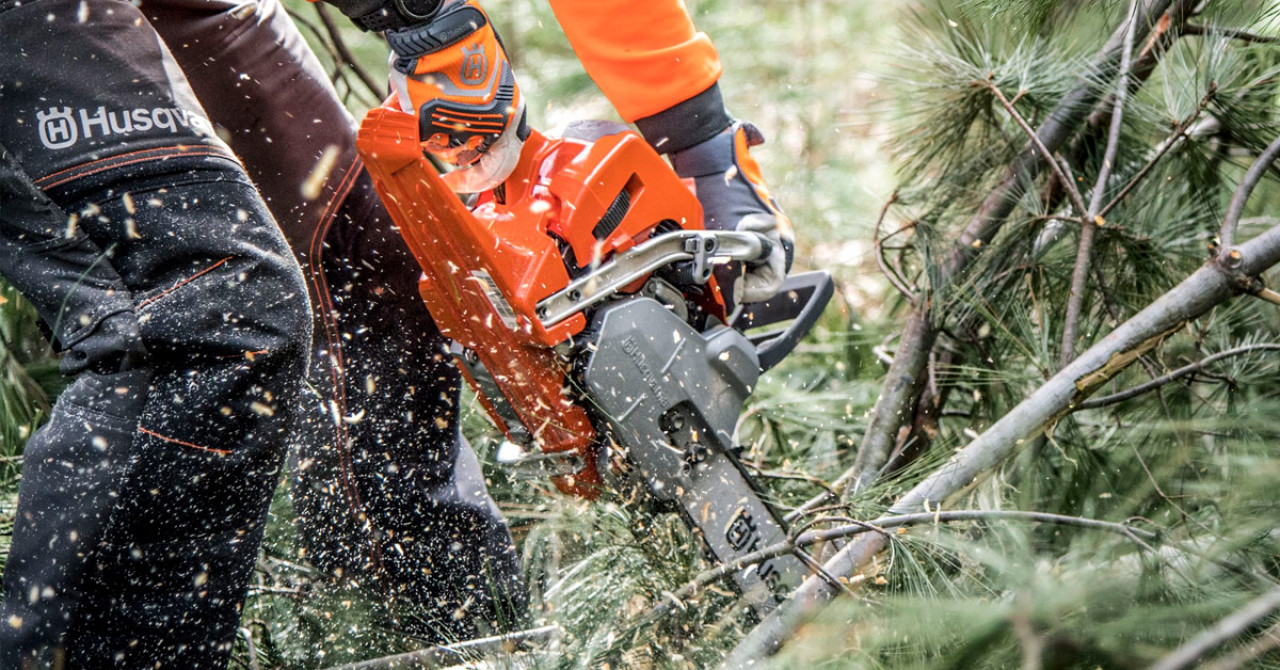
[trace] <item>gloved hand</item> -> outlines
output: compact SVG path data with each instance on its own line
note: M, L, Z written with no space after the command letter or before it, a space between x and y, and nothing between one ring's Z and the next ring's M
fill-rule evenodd
M512 68L491 22L475 0L443 0L422 23L387 30L384 34L392 51L390 81L405 111L420 116L420 137L426 150L445 162L459 167L444 178L455 191L470 193L493 189L510 175L518 159L524 141L528 136L524 103Z
M760 131L749 123L736 122L707 141L671 153L671 160L679 177L694 179L696 194L703 207L705 228L711 229L747 231L762 234L772 243L772 251L767 258L746 264L743 287L734 298L739 303L759 302L768 299L778 292L791 265L794 254L794 232L790 221L778 206L765 185L758 165L749 153L749 148L764 143L764 138Z

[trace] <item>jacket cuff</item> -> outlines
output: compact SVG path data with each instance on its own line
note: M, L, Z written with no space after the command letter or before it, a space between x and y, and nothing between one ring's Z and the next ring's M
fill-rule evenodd
M683 150L710 139L730 126L731 118L725 109L718 83L713 83L708 89L657 114L637 119L635 124L648 143L660 153L666 154Z
M337 8L363 30L373 32L380 32L414 26L429 21L440 4L440 0L322 0Z

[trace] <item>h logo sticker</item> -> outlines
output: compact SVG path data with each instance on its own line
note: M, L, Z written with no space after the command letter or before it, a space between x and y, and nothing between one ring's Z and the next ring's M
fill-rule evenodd
M464 47L462 51L463 55L460 77L463 83L469 85L476 85L484 82L488 65L483 46L478 43L469 48Z
M72 115L72 109L68 107L57 108L53 106L46 111L36 113L39 126L39 136L42 143L47 149L63 149L73 145L79 140L79 129Z

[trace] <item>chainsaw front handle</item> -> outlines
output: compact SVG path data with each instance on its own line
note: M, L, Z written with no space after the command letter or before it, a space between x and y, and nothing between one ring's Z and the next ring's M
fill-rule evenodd
M571 282L565 288L538 302L537 315L544 328L549 328L607 298L627 286L661 268L682 263L682 273L690 283L706 283L712 275L712 266L729 261L753 261L766 258L772 250L772 243L762 235L749 232L694 230L681 230L658 235L614 257Z
M769 370L787 356L814 326L834 293L834 283L829 273L821 270L788 276L777 294L766 301L746 304L731 326L744 332L790 322L787 326L756 334L748 333L748 338L756 347L761 370Z

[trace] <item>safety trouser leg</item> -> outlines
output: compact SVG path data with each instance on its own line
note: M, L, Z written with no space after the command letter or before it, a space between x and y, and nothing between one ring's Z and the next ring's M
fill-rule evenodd
M0 628L0 667L20 667L19 654L30 665L56 667L67 658L61 639L69 626L74 627L83 613L84 581L91 569L91 558L104 538L121 477L128 466L130 447L137 431L137 421L146 402L150 370L143 369L107 375L84 371L59 398L49 420L25 446L19 504L9 562L5 567L5 602L2 613L9 625Z
M216 125L222 127L283 229L304 270L315 309L315 344L303 414L294 430L294 501L309 559L321 569L367 587L409 619L430 622L411 628L426 637L454 639L516 624L525 606L525 591L509 529L487 493L478 463L458 432L459 376L444 354L445 343L416 293L419 269L355 158L354 125L321 67L277 0L143 0L141 7L174 52Z
M12 552L5 568L0 637L0 668L21 668L19 658L73 670L101 668L224 668L262 534L309 348L310 317L302 275L271 215L244 171L211 130L171 55L131 1L31 0L0 6L0 30L10 46L0 56L0 273L34 303L63 351L63 373L77 377L26 452Z
M177 172L123 178L118 169L54 189L55 204L8 161L0 172L0 272L32 300L64 349L63 372L78 375L27 447L12 549L6 568L0 644L0 667L64 667L68 669L134 667L218 668L224 667L282 459L285 429L305 360L308 318L302 279L271 219L242 172L226 161L174 161L160 164ZM87 208L99 214L69 235L66 212ZM117 196L126 183L132 196L161 203L142 209ZM136 240L112 238L126 219Z
M4 570L4 598L0 608L0 668L65 667L64 635L82 613L81 601L94 552L104 539L121 477L127 468L139 418L146 404L151 376L128 286L106 259L105 251L81 232L66 230L68 215L33 184L4 145L0 143L0 271L32 300L66 352L61 362L64 374L78 375L55 403L48 422L27 442L11 549Z
M188 162L174 158L152 175L104 175L54 190L54 195L98 215L82 225L89 237L104 241L128 218L139 240L119 242L110 260L138 300L136 311L152 374L148 399L137 421L126 469L118 484L106 534L96 550L81 602L80 624L69 632L65 645L74 667L114 667L106 659L122 658L121 667L158 660L173 668L220 668L225 664L265 525L271 493L277 483L298 385L304 373L309 322L305 286L280 234L245 175L233 163L204 159ZM126 188L136 201L132 208L116 194ZM159 207L136 207L136 202L159 202Z

